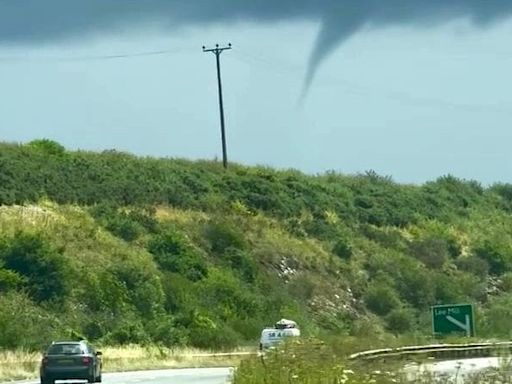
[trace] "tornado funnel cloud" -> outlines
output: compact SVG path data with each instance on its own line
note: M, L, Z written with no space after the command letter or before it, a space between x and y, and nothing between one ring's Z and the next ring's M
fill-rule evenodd
M139 0L0 0L0 48L27 44L36 45L101 37L109 33L114 35L119 31L138 31L159 29L167 34L186 28L219 25L234 25L240 22L254 22L264 24L299 21L316 22L321 21L322 25L310 57L302 94L306 95L319 68L328 56L349 37L363 26L381 27L403 25L426 27L462 18L472 21L476 27L489 26L512 17L512 0L261 0L249 2L238 0Z
M364 25L364 18L360 15L352 11L349 15L348 11L341 17L338 15L332 15L324 19L319 33L309 59L306 75L304 81L301 97L301 101L305 99L310 89L314 79L322 63L327 59L330 54L359 29Z

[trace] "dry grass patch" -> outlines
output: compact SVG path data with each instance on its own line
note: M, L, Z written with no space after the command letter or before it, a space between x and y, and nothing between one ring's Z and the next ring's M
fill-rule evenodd
M191 210L185 210L172 207L168 206L156 206L155 216L157 220L162 221L168 221L175 222L181 225L186 225L195 224L198 222L207 222L209 219L209 215L203 212Z
M40 356L41 355L37 353L24 351L20 350L21 351L12 351L0 352L0 381L22 379L32 378L37 376L38 365Z

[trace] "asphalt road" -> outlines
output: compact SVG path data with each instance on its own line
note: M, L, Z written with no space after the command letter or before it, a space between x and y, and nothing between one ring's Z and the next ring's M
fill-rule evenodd
M232 372L232 368L203 368L199 369L182 369L160 370L133 372L111 373L103 373L103 383L108 384L137 384L141 383L148 384L224 384L230 379ZM40 380L30 380L26 381L11 382L11 384L38 384ZM57 383L78 383L81 381L57 381Z
M485 358L474 358L466 359L448 360L429 363L419 366L415 364L410 364L405 368L405 372L408 374L409 378L413 378L417 374L427 371L432 373L436 376L440 376L449 377L456 380L457 383L463 383L465 377L470 377L479 373L484 372L490 369L502 367L510 367L511 361L508 359L493 357L489 357Z
M199 369L179 369L146 371L113 373L103 373L103 384L214 384L224 384L231 380L233 368L201 368ZM437 376L443 376L452 378L456 378L456 383L460 384L464 382L464 377L473 374L503 365L504 361L503 359L493 357L491 358L478 358L451 360L434 362L420 365L411 364L406 367L405 371L410 379L414 381L414 376L420 373L427 371L431 372ZM39 380L10 382L10 384L39 384ZM57 381L57 383L65 383L72 384L79 383L79 381Z

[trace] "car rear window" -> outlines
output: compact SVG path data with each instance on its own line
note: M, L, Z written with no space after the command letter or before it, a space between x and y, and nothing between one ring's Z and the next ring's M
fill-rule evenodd
M49 355L53 355L66 354L66 355L81 354L85 353L81 345L77 344L54 344L49 347L48 352Z

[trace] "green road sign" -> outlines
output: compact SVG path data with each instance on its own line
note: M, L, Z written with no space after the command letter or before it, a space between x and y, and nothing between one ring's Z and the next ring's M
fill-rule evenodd
M432 307L432 317L433 331L434 335L441 335L453 333L462 333L469 337L475 336L474 317L472 304L455 304L453 305L441 305Z

